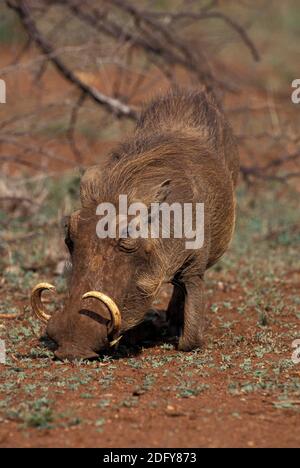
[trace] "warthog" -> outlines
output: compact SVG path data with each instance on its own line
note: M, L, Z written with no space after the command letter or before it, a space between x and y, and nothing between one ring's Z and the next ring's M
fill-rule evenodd
M239 163L237 147L230 125L212 97L204 92L175 89L153 101L142 113L132 136L122 143L111 153L106 167L96 166L89 168L84 174L81 181L81 209L70 215L66 228L66 244L70 252L72 267L68 297L63 312L58 311L49 316L43 308L41 301L42 290L54 288L47 283L38 284L32 293L32 306L39 318L47 323L47 334L58 346L55 356L61 359L88 358L96 357L103 350L117 343L124 333L143 321L144 316L157 296L163 284L170 283L174 286L167 313L170 329L179 336L178 349L186 351L201 347L205 327L204 274L225 252L232 238L235 221L235 197L234 193L239 171ZM186 248L186 239L172 236L165 238L161 235L157 238L134 238L129 233L127 238L119 234L114 238L98 238L96 228L99 217L95 212L99 203L109 202L118 207L120 193L128 195L128 203L141 202L148 207L153 203L204 204L204 243L199 249Z

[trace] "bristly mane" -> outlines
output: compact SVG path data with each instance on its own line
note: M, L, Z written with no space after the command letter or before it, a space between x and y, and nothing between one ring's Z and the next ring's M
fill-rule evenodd
M224 154L224 139L232 137L222 112L219 109L214 98L203 91L190 91L176 87L170 90L166 95L155 98L142 112L132 136L124 141L111 153L107 167L97 169L102 173L101 183L96 179L86 186L84 192L84 203L107 200L112 200L120 193L126 193L130 197L134 199L139 189L146 193L150 186L160 182L167 177L174 178L186 183L190 180L193 169L193 164L199 163L200 156L216 158L223 164L227 161L234 180L237 176L237 169L231 165L231 155Z

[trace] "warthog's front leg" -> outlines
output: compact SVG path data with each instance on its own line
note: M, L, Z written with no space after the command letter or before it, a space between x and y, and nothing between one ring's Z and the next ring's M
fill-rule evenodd
M203 340L203 334L207 324L205 317L204 290L204 282L202 278L198 277L194 277L185 282L185 298L183 331L180 338L178 347L180 350L189 351L196 348L201 347Z
M169 336L176 336L180 337L182 332L184 316L185 295L186 293L184 284L174 284L174 287L171 299L167 310L168 330Z

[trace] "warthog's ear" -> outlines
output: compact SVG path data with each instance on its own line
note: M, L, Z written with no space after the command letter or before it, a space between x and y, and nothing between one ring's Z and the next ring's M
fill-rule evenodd
M171 181L172 180L168 179L161 183L152 187L151 188L151 189L148 188L147 192L142 196L140 197L136 196L133 201L140 201L145 205L148 207L148 208L150 212L151 204L153 203L157 203L159 204L164 202L172 191L171 186Z
M171 186L170 188L171 180L169 179L167 179L159 185L155 187L154 192L154 196L152 201L151 199L151 202L162 203L166 200L168 196L171 192Z
M101 170L99 166L95 165L87 169L84 173L81 179L80 192L81 202L83 206L91 202L97 201L97 196L100 190L101 185L102 175Z
M154 189L150 195L147 203L149 212L148 213L148 223L149 223L153 222L155 217L157 217L158 213L157 212L153 213L151 209L151 203L155 203L160 204L164 202L165 202L172 190L171 189L171 180L167 179L157 186Z

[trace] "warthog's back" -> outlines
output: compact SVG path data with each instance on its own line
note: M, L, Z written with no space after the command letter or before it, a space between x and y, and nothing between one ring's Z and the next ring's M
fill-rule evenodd
M231 128L223 113L219 109L215 99L212 95L208 95L204 92L192 91L188 91L181 89L177 89L164 96L155 100L145 109L140 118L137 125L137 130L145 135L150 134L169 132L189 135L198 138L201 143L206 145L211 152L225 159L235 186L237 181L239 170L239 160L236 142L233 136Z

